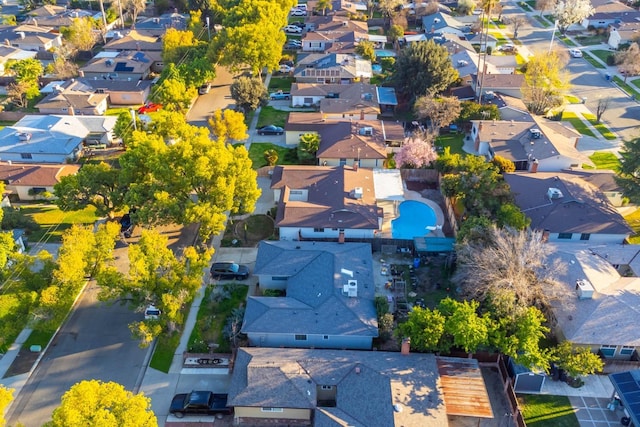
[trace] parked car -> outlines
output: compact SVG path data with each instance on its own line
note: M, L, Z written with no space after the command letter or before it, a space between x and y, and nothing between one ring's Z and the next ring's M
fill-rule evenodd
M270 93L270 99L273 100L289 100L291 95L290 96L290 92L277 91L277 92Z
M278 72L279 71L280 73L284 73L286 74L291 72L295 69L294 68L286 64L280 64ZM287 99L289 98L284 98Z
M296 50L301 48L302 47L302 43L300 41L296 40L290 40L284 45L284 49L292 50Z
M246 266L231 262L217 262L212 265L210 271L211 277L216 280L230 280L228 279L244 280L249 277L249 268Z
M161 314L161 311L153 305L150 305L145 309L144 314L145 320L157 320Z
M293 16L306 16L307 14L306 10L299 9L295 8L296 9L292 9L290 15Z
M306 25L304 22L294 22L289 25L293 25L303 29L307 26Z
M506 52L515 52L516 50L515 45L509 43L507 44L502 45L497 48L501 51Z
M161 110L163 105L150 102L142 106L137 110L138 114L144 114L150 112L155 112Z
M227 406L228 394L217 394L210 391L193 391L189 393L176 394L173 398L170 407L169 413L179 418L189 414L214 415L218 413L230 414L232 409Z
M134 226L131 219L130 213L125 213L120 220L121 230L120 229L121 234L123 234L125 238L129 238L131 237Z
M283 30L287 33L302 33L302 28L299 27L294 25L288 25L283 28Z
M570 49L569 52L572 58L579 58L583 57L583 54L581 50L577 49Z
M283 135L284 133L284 128L273 125L269 125L258 129L257 131L258 135Z
M202 85L201 85L198 91L199 94L201 95L208 94L210 91L211 87L211 83L206 83Z

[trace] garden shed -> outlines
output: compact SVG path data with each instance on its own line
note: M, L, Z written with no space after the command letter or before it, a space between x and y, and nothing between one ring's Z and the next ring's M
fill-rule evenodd
M516 393L520 392L524 393L531 392L539 393L542 389L545 379L545 375L542 373L536 373L525 367L516 363L510 357L508 364L508 370L510 375L514 381L514 390Z

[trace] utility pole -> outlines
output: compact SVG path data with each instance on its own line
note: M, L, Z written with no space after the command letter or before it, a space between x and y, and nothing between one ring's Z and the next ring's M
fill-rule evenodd
M549 53L551 52L553 45L555 34L557 27L558 21L556 20L558 19L554 20L554 25L552 33L552 35L549 47Z

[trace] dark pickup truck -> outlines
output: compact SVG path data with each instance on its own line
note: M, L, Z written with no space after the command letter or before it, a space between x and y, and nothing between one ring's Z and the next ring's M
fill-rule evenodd
M227 407L227 394L218 394L208 391L193 391L189 393L178 394L173 397L169 412L180 419L185 415L193 414L208 415L213 415L218 413L231 414L231 408Z

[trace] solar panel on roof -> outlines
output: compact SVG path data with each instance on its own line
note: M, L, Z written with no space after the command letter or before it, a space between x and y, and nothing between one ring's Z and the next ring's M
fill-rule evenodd
M127 67L127 63L125 62L117 62L115 67L114 71L119 72L117 71L124 72L129 72L133 71L134 68L132 67Z
M133 59L137 61L145 63L149 62L150 61L146 58L144 53L142 52L138 52L133 55Z

